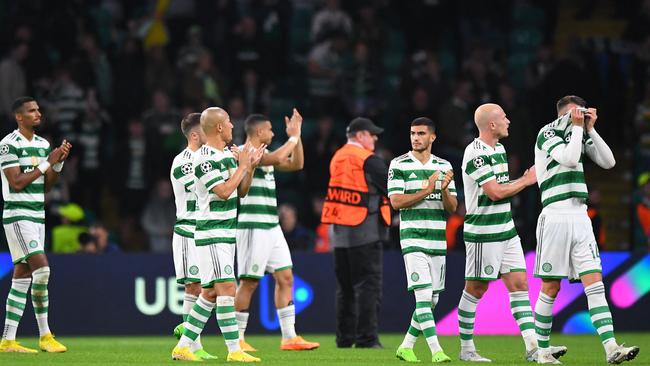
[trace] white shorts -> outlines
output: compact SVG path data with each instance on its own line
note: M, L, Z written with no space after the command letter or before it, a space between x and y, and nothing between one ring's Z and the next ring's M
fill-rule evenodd
M465 280L479 280L488 281L498 279L500 274L504 274L512 272L526 272L525 260L519 236L516 236L508 240L499 242L476 243L466 242L466 253Z
M582 276L591 273L602 272L598 248L594 235L591 222L586 211L548 209L544 209L538 219L536 234L537 241L536 258L533 276L543 278L568 278L574 280L578 279Z
M198 258L201 286L205 288L211 288L215 283L235 281L234 270L234 265L235 245L228 243L221 243L219 244L212 244L201 246L196 246L196 251Z
M279 225L269 229L238 229L236 233L238 273L239 278L261 279L265 272L272 273L278 271L292 268L292 262L289 248L283 233Z
M194 239L173 233L173 255L176 278L178 284L200 283L201 282L197 251L194 243Z
M21 220L8 224L3 224L13 264L21 263L25 263L28 258L36 254L44 253L45 224L25 220Z
M420 252L411 252L403 255L404 259L407 278L408 292L420 288L432 288L434 294L444 291L445 287L446 259L444 255L435 256Z

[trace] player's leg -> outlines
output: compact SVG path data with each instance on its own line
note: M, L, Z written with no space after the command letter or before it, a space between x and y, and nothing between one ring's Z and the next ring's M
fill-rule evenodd
M236 250L239 284L235 297L235 303L236 317L238 326L240 347L246 352L253 352L257 351L254 347L247 343L245 339L245 333L249 319L249 309L251 300L254 293L258 286L259 280L264 277L264 272L270 249L270 244L268 240L268 235L264 234L269 230L257 229L239 229L236 233L237 252Z
M506 246L500 270L502 280L509 292L509 298L511 312L520 330L525 346L527 355L533 353L537 348L537 342L535 332L534 319L528 293L528 286L526 272L526 266L520 239L518 236L507 241L504 245Z
M560 362L551 354L550 337L553 318L552 314L553 304L560 289L560 280L569 276L570 251L572 239L572 224L569 219L569 215L563 214L550 214L542 213L538 220L536 234L537 240L536 257L534 275L542 279L542 284L534 312L538 351L538 363L555 364Z
M316 342L310 342L297 335L295 328L295 316L296 312L294 303L293 292L294 278L292 269L293 265L289 248L280 227L276 226L275 228L269 230L270 240L272 244L271 249L266 268L267 271L272 273L275 280L275 290L274 297L277 314L280 324L282 336L281 347L282 350L312 350L317 348L321 345Z
M452 360L446 355L445 355L439 343L436 332L434 316L433 316L431 300L433 296L432 287L414 288L414 292L416 303L416 307L415 311L418 324L426 339L428 345L432 354L432 362L449 362Z
M16 340L17 329L26 306L28 289L31 283L31 272L27 263L16 263L13 272L12 284L7 297L5 323L4 330L0 344L0 352L38 353L38 351L21 346ZM12 258L15 256L12 250Z
M634 359L639 352L639 348L635 346L629 347L619 346L615 339L613 322L612 317L605 294L605 289L602 279L600 256L590 221L585 213L577 233L576 243L571 252L571 257L574 270L580 277L587 299L589 311L592 322L598 333L606 353L608 363L618 363Z
M473 339L474 326L476 314L476 310L479 300L483 297L489 286L489 281L497 279L498 273L500 266L502 252L494 250L501 247L495 247L495 243L476 243L466 242L466 253L465 286L460 299L458 307L458 312L459 332L461 343L460 359L465 361L482 362L490 362L490 360L479 355L477 352Z

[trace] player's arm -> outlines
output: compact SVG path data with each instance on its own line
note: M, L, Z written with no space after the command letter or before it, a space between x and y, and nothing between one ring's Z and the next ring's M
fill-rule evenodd
M250 174L245 174L237 188L239 197L244 197L248 194L250 187L252 183L254 169L258 166L264 154L265 148L266 150L266 145L262 144L259 148L255 149L250 144L248 147L248 151L250 154L249 160L250 170ZM247 146L244 146L243 150L247 150ZM241 154L240 157L241 160Z
M447 212L450 214L456 211L458 203L458 201L456 196L454 183L453 178L454 174L452 169L449 169L445 174L441 183L442 202L445 210Z
M534 166L525 171L525 172L520 178L505 184L499 184L494 177L481 185L481 186L488 197L493 201L498 201L515 195L527 187L536 183L536 175Z
M288 172L298 171L303 169L304 165L304 152L303 145L300 139L288 159L276 166L279 171Z
M388 193L391 205L393 209L398 210L411 207L417 204L434 191L435 187L435 183L438 179L439 173L438 171L434 172L428 179L428 183L426 187L417 192L411 193L404 193L404 183L401 171L394 170L391 174L389 171L389 193ZM399 181L401 181L401 189L394 189L400 185ZM397 180L397 184L393 183Z
M63 153L60 147L55 149L49 154L47 161L40 164L32 171L23 173L20 168L15 148L10 145L5 145L9 149L8 153L2 155L1 163L7 179L8 183L13 190L19 192L21 191L30 184L42 175L49 171L51 166L59 162ZM48 190L46 178L46 190Z
M52 164L52 167L45 172L45 193L50 192L56 182L63 167L63 163L67 158L70 152L72 145L65 140L64 140L59 148L61 152L61 155L59 159L56 163Z
M282 170L293 171L288 169L299 170L297 169L293 168L299 164L293 164L293 160L295 160L296 151L300 142L302 119L302 117L294 107L291 119L285 116L286 130L287 135L289 138L281 147L270 153L265 154L262 158L261 165L265 166L272 165ZM303 167L301 165L299 169ZM302 151L302 146L300 148Z
M616 163L613 153L610 148L601 136L596 131L594 127L597 119L597 110L594 108L589 108L585 115L588 117L585 122L585 130L590 138L585 145L585 152L596 164L605 169L610 169L614 167Z
M555 135L546 137L544 133L538 138L537 144L540 149L547 152L553 159L563 166L570 168L574 168L578 166L582 152L582 140L584 128L584 114L577 109L572 109L571 114L572 131L570 140L567 144L561 137Z

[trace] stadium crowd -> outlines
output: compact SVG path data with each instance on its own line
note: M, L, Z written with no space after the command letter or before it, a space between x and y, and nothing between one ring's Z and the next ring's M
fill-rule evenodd
M279 122L295 105L305 118L303 133L306 165L300 174L277 174L281 226L293 250L329 251L326 230L319 221L332 153L345 141L345 127L352 117L365 115L387 131L379 141L378 152L386 161L409 150L408 127L413 117L428 116L437 123L438 135L433 152L451 161L459 178L463 147L477 134L472 115L477 105L491 101L501 104L511 120L510 137L503 140L510 157L511 176L519 176L533 161L532 144L538 129L555 118L554 102L569 89L599 109L599 130L628 168L619 183L625 185L632 229L628 241L607 244L607 249L648 251L650 238L650 1L600 2L597 7L585 1L565 15L566 1L502 0L488 3L465 0L412 1L366 0L349 1L267 0L174 1L158 0L139 2L108 0L55 2L30 0L0 2L0 116L3 136L16 128L10 108L16 96L34 95L42 109L45 123L39 133L57 143L64 138L73 144L72 155L56 188L47 196L48 228L93 227L97 237L75 237L71 245L56 246L54 234L49 247L63 252L170 251L175 208L169 178L169 164L185 143L179 127L182 116L212 106L224 106L235 126L233 143L243 143L243 121L250 113L264 113ZM525 249L534 248L534 228L539 205L538 192L530 188L514 201L516 223ZM618 27L609 34L587 33L571 38L561 31L568 24L600 17L603 8ZM463 207L461 203L448 233L448 246L461 250ZM593 219L603 243L608 218L597 213L600 192L594 188ZM283 129L276 130L276 144L285 141ZM70 202L82 208L81 216L69 207ZM107 239L106 227L119 245ZM397 249L397 239L386 245Z

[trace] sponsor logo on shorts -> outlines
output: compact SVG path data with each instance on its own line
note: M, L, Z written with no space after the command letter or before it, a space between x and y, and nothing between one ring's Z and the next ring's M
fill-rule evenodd
M252 271L255 272L257 272L259 270L259 266L256 264L255 263L252 267Z
M36 240L31 240L33 241L30 241L28 245L29 245L30 248L35 248L39 245L38 244Z
M547 262L542 265L542 270L547 273L551 271L553 267L552 267L551 263Z
M488 265L484 268L484 272L488 275L489 275L493 274L494 270L493 266L489 265Z
M198 267L196 265L192 265L189 269L190 274L193 275L197 275L199 271Z
M229 275L232 274L233 271L231 266L230 265L226 265L224 269L225 273Z
M420 277L418 273L417 272L413 272L410 277L412 281L416 282L418 281Z

